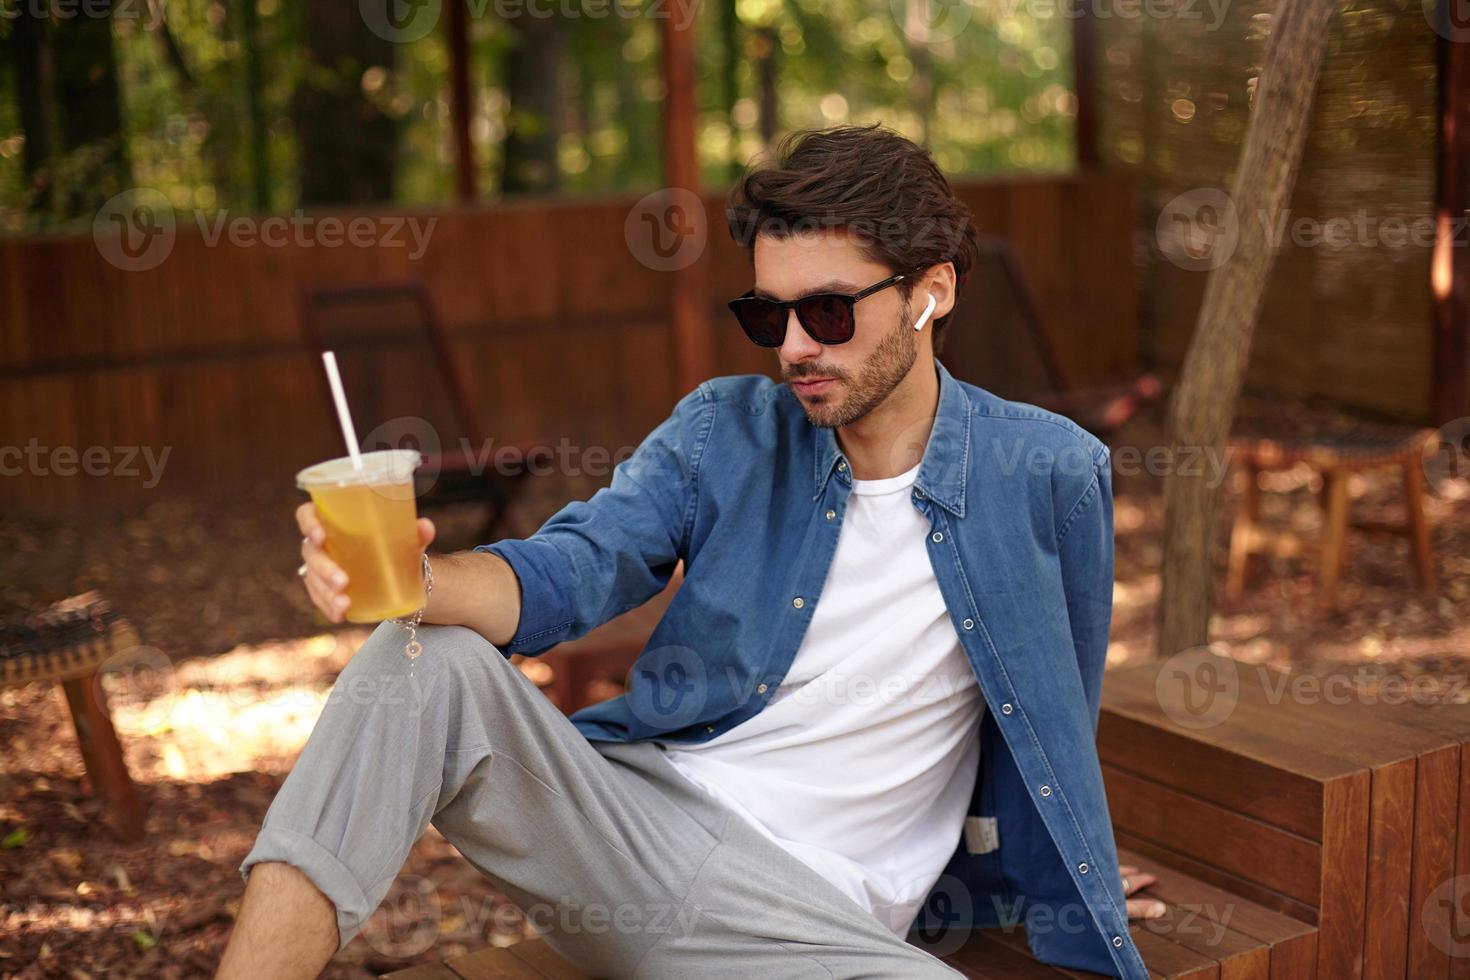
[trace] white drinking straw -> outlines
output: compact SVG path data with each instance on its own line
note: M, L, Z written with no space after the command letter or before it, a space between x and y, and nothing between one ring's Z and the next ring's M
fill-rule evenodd
M357 438L343 388L334 352L325 350L322 356L343 435L355 469L361 473L363 467L362 460Z

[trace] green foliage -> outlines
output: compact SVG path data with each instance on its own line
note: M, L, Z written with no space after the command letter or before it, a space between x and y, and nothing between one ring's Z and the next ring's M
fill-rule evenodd
M911 0L699 0L697 33L698 148L705 181L717 187L763 149L761 56L771 57L778 114L774 131L878 121L928 143L947 172L1066 168L1071 164L1070 20L1060 15L1061 5L973 4L964 30L920 45L906 35L899 16ZM169 0L166 33L146 19L113 21L128 154L136 184L160 190L180 209L252 211L254 180L242 0ZM649 14L670 7L640 0L536 0L556 11L567 34L558 157L565 194L605 193L656 187L661 183L659 20ZM368 67L360 78L364 93L398 123L395 199L407 205L442 204L452 200L454 155L449 96L449 56L442 19L436 31L399 47L393 70ZM266 152L267 210L287 211L297 206L297 142L292 123L293 98L305 69L303 0L255 0ZM502 139L511 100L501 81L512 32L497 10L515 11L517 4L466 0L470 5L472 124L479 196L491 200L499 194ZM23 233L42 226L28 210L16 79L8 64L0 68L0 230ZM739 14L733 33L721 29L728 10ZM726 106L727 67L738 98ZM0 44L10 27L0 18Z

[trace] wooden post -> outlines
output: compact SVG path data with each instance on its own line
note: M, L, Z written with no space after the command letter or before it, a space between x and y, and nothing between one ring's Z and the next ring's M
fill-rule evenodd
M86 676L63 681L64 692L71 712L85 766L95 792L112 803L118 823L118 831L123 840L130 843L140 841L144 834L144 809L128 772L120 743L112 726L99 675L95 671Z
M1437 426L1470 414L1470 398L1467 394L1470 359L1467 355L1467 334L1470 330L1470 303L1467 299L1467 280L1470 276L1470 251L1457 242L1458 230L1453 222L1464 217L1470 205L1470 192L1464 175L1470 166L1470 99L1466 99L1470 81L1470 40L1461 35L1470 32L1470 21L1454 22L1452 14L1462 6L1450 0L1440 0L1437 51L1438 112L1436 194L1436 239L1431 268L1433 338L1431 416Z
M694 67L695 13L700 0L672 0L663 8L661 65L665 94L662 122L665 186L687 190L702 200L696 148L695 72ZM713 349L708 320L709 293L707 260L703 250L696 262L672 272L671 307L678 387L680 392L689 391L714 373Z
M472 202L476 197L475 163L470 134L470 116L469 53L467 23L468 3L452 2L448 4L447 28L451 75L451 102L452 124L455 148L455 176L456 198L461 202Z

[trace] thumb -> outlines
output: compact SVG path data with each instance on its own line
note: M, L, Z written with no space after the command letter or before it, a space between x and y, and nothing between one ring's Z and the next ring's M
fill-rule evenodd
M434 525L430 519L426 518L419 518L416 523L420 542L420 547L426 549L432 542L436 535L436 530Z

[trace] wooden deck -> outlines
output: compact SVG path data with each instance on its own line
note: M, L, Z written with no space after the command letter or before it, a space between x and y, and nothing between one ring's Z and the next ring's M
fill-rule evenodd
M1215 657L1189 669L1219 687L1213 705L1174 675L1179 663L1152 664L1113 672L1107 678L1098 741L1121 858L1159 876L1146 893L1167 904L1163 919L1133 923L1131 930L1153 978L1173 980L1366 980L1470 977L1470 957L1454 955L1469 924L1459 920L1470 886L1470 705L1410 703L1390 695L1355 695ZM392 980L585 977L538 939L390 974ZM996 980L1094 976L1044 965L1031 958L1022 931L983 930L941 958L969 977Z

